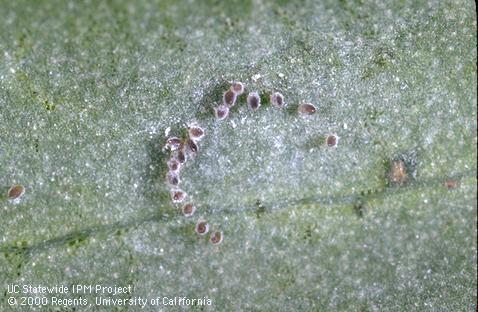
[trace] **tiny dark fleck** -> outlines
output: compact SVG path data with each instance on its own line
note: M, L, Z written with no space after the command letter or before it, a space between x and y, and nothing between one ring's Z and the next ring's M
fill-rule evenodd
M354 203L353 208L354 212L356 213L359 218L360 216L360 218L364 216L365 208L363 204L364 203L359 202L355 204Z
M37 138L36 137L34 145L36 153L37 152L39 152L39 139Z
M261 200L257 199L256 204L255 202L256 208L256 214L257 218L260 218L261 215L265 213L266 210L264 205L262 204Z
M55 110L56 106L52 103L51 103L47 100L46 100L42 102L44 103L43 104L46 110L51 111Z
M312 235L312 230L310 226L309 225L305 231L304 239L307 240L311 239Z

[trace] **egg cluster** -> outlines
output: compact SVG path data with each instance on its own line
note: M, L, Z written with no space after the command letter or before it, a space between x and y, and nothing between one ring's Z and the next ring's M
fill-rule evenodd
M177 137L172 137L168 138L165 145L165 149L170 151L170 157L167 163L166 183L170 186L170 194L172 203L177 204L183 204L181 208L182 214L186 217L192 217L196 211L196 207L193 203L188 201L188 194L180 188L179 185L181 181L180 176L181 167L184 165L187 160L196 155L199 151L199 143L205 135L203 128L196 124L188 125L188 133L187 137L182 139ZM196 223L195 232L200 236L206 235L209 231L209 226L207 222L203 220L201 220ZM213 245L221 244L224 235L219 231L211 232L210 241Z
M181 209L182 213L185 217L189 217L193 216L196 210L196 206L192 203L187 201L188 196L185 191L179 188L180 181L180 170L182 165L186 162L188 158L198 153L199 149L199 141L205 136L205 132L198 124L193 124L188 127L188 134L187 138L169 137L166 142L165 148L171 151L171 156L167 163L168 171L166 175L166 181L170 187L170 191L172 203L177 204L184 204ZM214 108L214 114L217 120L222 120L227 118L231 109L237 102L238 97L244 93L245 89L243 83L235 81L231 84L228 90L225 91L222 96L222 104ZM261 105L261 97L258 91L252 91L248 93L246 101L248 106L252 111L256 111ZM318 112L316 108L312 103L303 103L298 106L297 111L298 115L305 118ZM280 92L274 91L269 95L271 106L281 109L287 104L284 97ZM195 226L195 231L198 235L203 236L209 232L209 225L207 221L200 219ZM223 233L219 231L215 231L210 234L210 241L213 245L220 244L223 240ZM339 139L336 135L330 135L326 137L325 144L329 147L336 147Z
M214 113L217 119L222 120L226 118L229 114L230 108L235 105L238 97L239 96L244 93L244 85L240 82L233 82L230 87L227 91L223 93L223 103L219 106L214 108ZM247 99L247 104L250 109L254 111L258 109L261 105L261 97L257 91L253 91L248 94ZM281 108L285 106L284 96L278 92L273 92L270 96L271 103L274 107ZM311 104L307 104L313 107L313 112L308 113L309 115L315 113L315 107ZM299 109L299 114L302 114L300 110Z
M240 82L233 82L230 87L227 91L223 93L223 104L219 106L214 108L214 112L216 117L218 120L222 120L226 118L228 116L230 108L234 106L236 103L238 95L239 97L244 91L244 87L242 83Z

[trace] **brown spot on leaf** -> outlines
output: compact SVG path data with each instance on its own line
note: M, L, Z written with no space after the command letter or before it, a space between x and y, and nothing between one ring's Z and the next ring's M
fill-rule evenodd
M396 160L393 160L391 163L389 175L390 182L393 184L402 185L408 181L409 177L409 176L406 165L404 161L400 159Z
M445 187L450 190L453 189L457 188L458 186L458 181L453 179L447 179L444 184Z

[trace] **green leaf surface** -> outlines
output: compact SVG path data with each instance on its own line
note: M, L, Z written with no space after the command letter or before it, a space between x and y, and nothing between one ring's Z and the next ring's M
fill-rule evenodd
M133 286L132 293L110 298L211 298L211 306L146 306L143 311L173 310L250 311L475 311L477 295L477 195L477 136L476 15L473 1L303 1L0 1L0 248L0 310L139 311L140 306L95 306L95 298L107 294L83 294L93 306L10 306L7 298L21 299L24 294L9 294L6 285L72 285ZM198 122L206 131L197 156L188 160L181 173L181 186L199 209L193 217L185 218L171 201L165 178L168 153L161 150L168 132L181 137L190 122ZM216 121L213 112L232 81L242 81L246 88L226 120ZM193 232L198 219L208 220L211 229L224 231L224 242L216 247ZM246 94L252 91L260 92L264 104L254 113L246 107ZM394 184L390 172L398 160L405 165L406 182ZM297 105L306 101L316 105L317 113L307 118L297 116ZM287 105L283 110L272 107L268 98L273 90L284 94ZM16 183L25 186L25 193L17 202L7 199L7 190ZM330 133L340 138L337 148L330 148L323 142ZM80 295L70 293L56 297L75 299ZM52 294L35 294L36 298L51 298Z

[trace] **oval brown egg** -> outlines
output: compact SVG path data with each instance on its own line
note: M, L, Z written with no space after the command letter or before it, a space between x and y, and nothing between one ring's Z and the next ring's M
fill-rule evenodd
M182 207L182 212L185 217L189 217L193 215L196 209L194 205L190 203L186 204Z
M184 201L187 196L187 194L183 191L179 189L173 189L175 190L171 190L171 198L173 203L180 203Z
M259 94L256 92L250 92L247 98L247 103L250 109L254 110L258 109L261 105L261 102Z
M299 115L303 116L307 116L315 114L317 110L315 106L313 104L309 103L303 103L298 106L298 111Z
M231 90L237 95L241 95L244 91L244 87L242 83L240 82L233 82L231 86Z
M216 119L221 120L225 119L228 116L229 112L229 107L226 105L221 105L221 106L214 108L214 112L216 117Z
M197 126L191 126L188 131L189 133L189 137L193 140L198 141L200 140L204 137L205 133L203 129L201 127Z
M285 104L284 98L282 94L278 92L273 92L270 97L271 103L274 106L278 108L282 108Z
M222 232L218 231L216 231L212 233L211 232L210 241L213 245L217 245L221 243L223 240L223 236Z
M223 103L228 106L231 107L235 105L237 96L235 92L231 90L229 90L225 92L223 96Z
M14 200L19 198L24 195L25 191L25 188L21 185L14 185L8 190L7 194L9 199Z
M167 139L166 144L165 146L172 151L174 151L180 148L182 140L176 137L171 137Z
M339 144L338 143L339 138L335 135L331 134L333 135L328 135L325 141L326 141L326 145L329 147L335 147Z
M205 221L200 221L196 224L195 228L195 232L200 235L206 235L209 230L209 226L207 222Z

